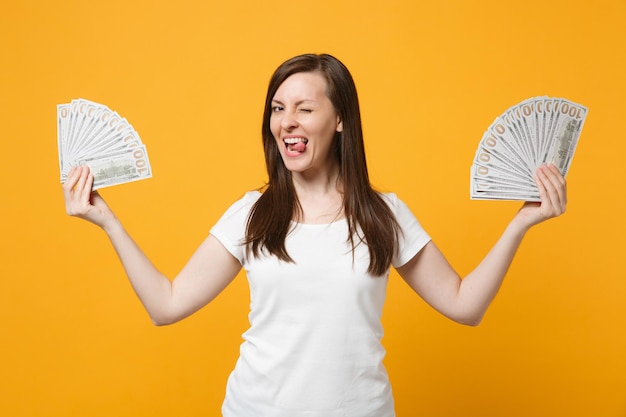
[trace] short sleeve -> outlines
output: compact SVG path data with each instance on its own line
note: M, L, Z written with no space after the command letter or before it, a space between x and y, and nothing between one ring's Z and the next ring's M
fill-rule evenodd
M245 253L245 247L244 243L247 220L251 209L253 205L262 194L257 191L249 191L242 198L231 205L211 229L210 234L217 238L220 242L239 262L243 264Z
M402 266L411 260L431 239L407 205L393 193L389 193L385 195L392 210L401 229L401 233L399 237L399 242L397 251L392 261L392 265L396 268Z

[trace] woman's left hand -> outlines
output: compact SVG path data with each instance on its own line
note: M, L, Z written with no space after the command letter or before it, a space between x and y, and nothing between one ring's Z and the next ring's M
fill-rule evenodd
M545 164L536 169L535 175L535 181L538 187L541 202L526 202L522 207L514 220L521 222L522 227L529 228L548 219L559 216L565 212L567 201L567 188L565 179L554 164L547 165Z

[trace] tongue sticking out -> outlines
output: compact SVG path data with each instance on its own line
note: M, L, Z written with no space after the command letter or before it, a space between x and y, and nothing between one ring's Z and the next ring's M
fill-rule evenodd
M305 150L306 146L306 144L302 142L296 142L298 143L291 144L288 146L290 151L297 152L302 152Z

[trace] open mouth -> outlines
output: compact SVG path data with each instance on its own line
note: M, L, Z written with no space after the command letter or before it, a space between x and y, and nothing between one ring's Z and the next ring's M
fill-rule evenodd
M297 153L301 153L305 151L307 143L308 143L308 139L301 137L292 137L283 139L286 147L289 152Z

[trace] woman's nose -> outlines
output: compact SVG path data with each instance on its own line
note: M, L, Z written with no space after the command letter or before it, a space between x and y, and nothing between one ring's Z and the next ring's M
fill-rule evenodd
M290 130L298 126L298 124L297 120L292 113L285 112L282 120L281 123L282 128L286 130Z

